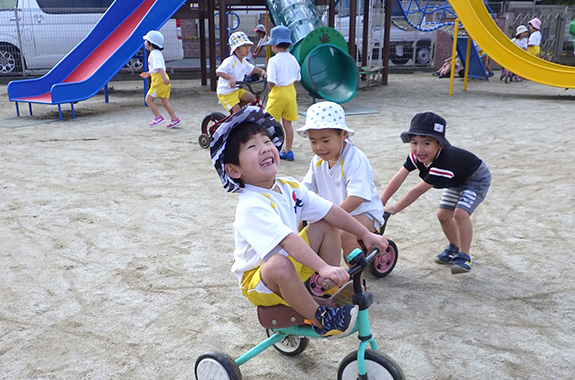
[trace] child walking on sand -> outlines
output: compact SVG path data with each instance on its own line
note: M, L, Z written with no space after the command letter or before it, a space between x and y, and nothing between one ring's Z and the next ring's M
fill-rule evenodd
M152 127L162 124L165 120L155 103L155 99L159 98L162 105L166 110L171 118L170 122L165 127L170 129L180 125L181 121L176 115L169 101L171 86L171 82L169 77L166 72L166 68L164 58L161 52L163 49L164 37L159 31L151 30L143 38L145 41L145 48L148 52L148 72L144 72L139 75L143 78L152 78L150 87L145 99L146 103L154 115L154 119L148 124Z
M385 249L388 244L384 237L370 233L366 228L338 206L316 195L292 177L277 177L280 159L279 154L284 138L282 126L262 108L248 105L230 117L214 133L211 148L212 161L224 187L229 192L239 192L234 224L235 242L235 260L231 271L237 275L242 294L255 305L269 306L281 304L290 306L310 321L315 331L322 336L347 335L354 327L359 307L349 304L334 308L319 303L305 288L304 283L315 271L338 286L343 286L349 279L348 272L339 266L341 249L336 229L341 229L360 237L368 248L378 247ZM298 234L298 222L304 219L311 223Z
M308 108L305 125L297 130L299 136L308 137L312 151L316 154L312 159L307 173L302 181L307 188L344 209L371 232L378 232L384 222L383 217L384 207L373 182L373 171L368 159L364 153L354 145L351 139L354 131L346 125L344 110L340 105L329 101L325 101L314 104ZM356 248L360 248L357 236L341 230L341 243L345 257Z
M445 189L437 213L440 224L449 244L443 252L435 257L435 261L440 264L450 264L452 274L469 272L471 268L470 248L472 237L471 214L486 196L491 180L491 174L486 164L471 152L452 146L445 137L446 120L433 112L417 113L412 120L409 131L401 133L401 138L404 143L410 143L411 151L402 167L388 183L381 196L386 211L393 215L407 207L432 187ZM422 181L411 189L400 201L393 205L387 205L388 200L399 188L409 174L417 169Z
M232 114L238 112L242 107L255 99L255 95L243 89L236 87L237 83L244 80L245 76L250 76L254 74L266 75L264 70L256 67L245 59L249 55L250 48L253 43L244 32L235 32L229 38L229 42L231 55L225 59L216 70L216 74L219 76L217 88L217 95L219 100L226 110L231 112Z
M286 138L285 145L285 149L280 152L280 158L292 161L295 159L292 147L294 135L292 126L292 122L298 119L298 115L295 84L301 80L300 65L296 59L288 50L291 44L290 31L286 26L276 26L271 31L269 44L275 54L268 62L268 83L271 90L267 101L266 110L279 122L281 121L284 128Z

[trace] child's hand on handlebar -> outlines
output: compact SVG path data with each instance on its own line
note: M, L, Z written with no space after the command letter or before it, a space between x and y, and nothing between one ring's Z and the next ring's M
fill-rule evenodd
M370 233L365 236L361 240L365 247L370 251L377 247L382 252L386 250L388 246L388 242L386 238L384 236L374 233Z
M340 287L344 285L349 281L349 275L347 271L343 268L334 266L327 265L317 272L323 278L326 283L327 288L325 289L332 287L332 284L328 285L329 280L336 286Z
M230 86L231 88L235 88L237 85L237 84L234 78L230 78L229 81Z

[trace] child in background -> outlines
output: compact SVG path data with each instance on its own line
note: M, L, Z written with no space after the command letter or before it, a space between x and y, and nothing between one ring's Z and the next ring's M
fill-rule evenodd
M225 189L229 192L239 192L235 220L233 224L235 235L235 261L231 269L237 276L243 295L256 306L288 305L312 322L314 331L323 336L345 335L353 329L357 317L358 307L350 304L334 308L319 304L320 299L313 298L303 284L315 271L338 286L343 286L349 279L348 272L339 266L341 247L337 238L337 229L342 229L360 237L367 247L386 249L387 243L384 237L371 233L341 208L316 195L291 177L277 177L280 159L279 154L284 138L281 125L263 109L249 105L228 118L214 133L211 148L212 162ZM298 223L303 219L310 221L308 226L298 234Z
M520 48L527 51L528 47L527 43L528 41L527 37L528 33L527 27L523 25L519 25L516 30L515 37L511 41ZM505 82L507 83L509 79L517 81L521 81L522 79L521 77L512 73L508 69L503 68L501 73L500 80L504 80L502 79L505 78Z
M297 130L300 136L309 138L310 144L315 155L311 161L309 169L302 182L308 189L339 206L350 214L370 231L375 232L379 231L384 222L383 217L384 208L378 193L373 182L373 171L368 159L362 151L355 147L350 137L355 133L345 124L345 112L340 105L329 101L325 101L314 104L308 108L305 125ZM344 258L356 248L361 248L357 236L341 230L341 242L344 254Z
M541 26L541 22L539 18L534 18L529 21L528 25L531 33L528 40L528 52L534 56L539 57L540 51L540 45L542 37L540 30Z
M486 164L471 152L452 146L445 137L446 120L433 112L417 113L412 120L409 131L401 133L401 138L404 143L410 143L411 152L403 166L388 183L381 196L386 211L393 215L407 207L432 187L445 189L439 207L437 215L443 231L449 242L447 248L440 254L436 256L435 261L440 264L450 264L452 274L465 273L471 270L470 248L472 237L471 214L485 197L491 183L491 174ZM414 187L399 201L393 205L387 205L388 200L399 188L410 173L417 169L422 181Z
M164 58L161 52L163 49L164 37L159 31L151 30L143 38L145 41L145 49L149 52L148 57L148 67L149 71L139 74L143 78L152 78L150 87L145 99L146 103L154 115L154 119L148 124L152 127L159 125L165 121L164 117L160 113L158 108L155 103L156 97L160 98L161 104L169 114L171 118L170 122L165 127L170 129L180 125L181 121L176 115L172 107L169 102L169 98L171 89L171 82L166 72L166 68Z
M292 161L295 159L292 149L294 135L293 133L292 122L298 119L295 83L301 80L300 66L294 56L287 51L291 45L290 30L284 26L276 26L271 30L269 44L275 54L268 62L268 83L270 90L266 107L266 111L272 115L276 121L282 122L284 128L286 139L285 149L280 152L280 158Z
M216 70L216 74L219 76L217 88L217 94L218 98L225 109L233 114L239 111L242 107L255 99L255 95L243 89L236 87L237 83L244 80L245 76L250 76L255 73L256 74L265 75L265 70L256 67L245 59L249 55L250 48L253 43L244 32L235 32L229 38L229 42L231 55L225 59Z
M256 64L256 60L262 49L265 51L266 41L266 27L262 24L258 24L254 30L252 31L256 33L258 40L254 49L250 52L247 59L255 65Z

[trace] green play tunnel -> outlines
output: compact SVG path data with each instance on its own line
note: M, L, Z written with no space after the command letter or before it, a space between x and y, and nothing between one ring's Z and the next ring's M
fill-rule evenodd
M358 72L356 64L348 53L347 44L343 36L334 29L327 27L321 27L310 32L307 36L296 43L291 51L301 65L301 84L313 98L321 98L338 103L345 103L354 98L358 88Z

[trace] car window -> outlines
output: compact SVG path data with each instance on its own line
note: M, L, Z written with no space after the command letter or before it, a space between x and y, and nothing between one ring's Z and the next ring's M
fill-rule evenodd
M14 9L17 5L17 0L0 0L0 9Z
M39 7L46 13L52 14L67 13L103 13L111 4L114 0L42 0L37 0Z

